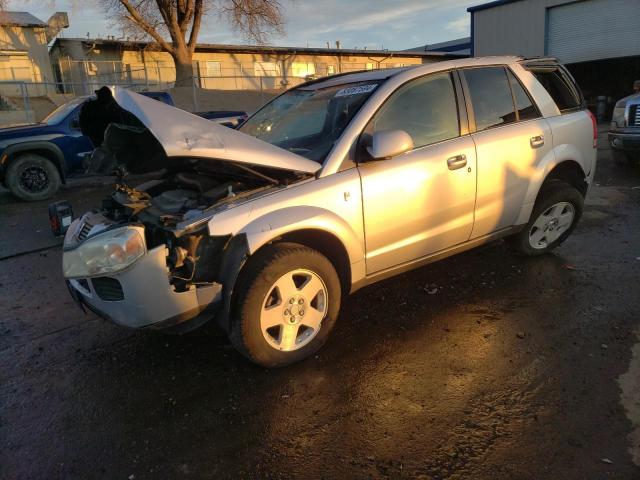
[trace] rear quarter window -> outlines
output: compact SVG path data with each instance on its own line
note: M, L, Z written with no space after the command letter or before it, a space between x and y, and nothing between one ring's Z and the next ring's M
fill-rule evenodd
M507 74L509 78L509 82L512 90L519 121L523 121L538 118L540 117L540 113L523 87L512 72L507 69Z
M512 93L505 70L502 66L492 67L471 68L463 70L470 93L477 131L480 131L516 122L517 118L515 111Z
M569 77L559 69L545 71L532 71L533 74L547 91L554 101L561 112L571 111L582 107L582 100L579 92Z

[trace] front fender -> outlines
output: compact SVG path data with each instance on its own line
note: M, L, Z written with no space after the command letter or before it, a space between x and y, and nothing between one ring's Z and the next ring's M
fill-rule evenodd
M250 254L254 253L263 246L274 239L288 233L303 230L322 230L335 236L342 242L352 264L362 260L364 256L364 250L362 242L352 227L343 219L334 213L318 207L308 206L290 206L264 215L251 221L238 232L246 236Z
M221 274L220 282L223 286L223 298L222 307L217 316L218 324L229 332L230 322L231 301L238 276L247 259L262 247L276 238L291 232L303 230L320 230L331 234L338 238L344 246L352 265L357 262L363 265L364 255L363 246L356 233L347 222L332 212L317 207L303 206L290 206L264 215L251 221L237 231L233 233L223 256L220 270ZM218 232L210 224L209 233L216 236ZM355 273L357 277L364 275L363 266Z

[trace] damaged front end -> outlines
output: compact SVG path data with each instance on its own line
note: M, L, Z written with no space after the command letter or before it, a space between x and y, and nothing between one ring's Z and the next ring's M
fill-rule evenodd
M95 123L107 124L102 141L89 163L94 172L115 171L120 176L113 191L103 202L101 208L86 213L72 223L65 236L63 251L63 272L74 299L96 313L118 324L134 328L174 329L187 330L196 327L215 316L225 328L233 285L248 251L243 236L210 236L206 223L218 212L273 192L310 177L310 172L297 169L273 168L263 157L252 163L204 156L203 148L213 149L212 140L227 158L233 153L229 147L245 141L243 154L250 154L260 141L183 112L143 97L130 93L125 96L141 103L136 105L107 102L98 109L94 103L80 118L85 127L92 117ZM157 115L157 104L181 121L179 129L185 133L185 119L194 123L190 135L182 139L182 147L177 146L173 131L156 131L149 128L150 119ZM155 178L133 188L124 183L124 172L146 173L163 169ZM109 116L109 121L95 121L101 115ZM227 129L234 137L227 142ZM287 161L286 154L279 161Z
M231 249L231 236L209 236L206 220L219 208L229 208L236 202L266 190L258 186L249 193L241 189L246 185L238 181L223 182L203 192L191 188L180 179L193 180L185 171L162 179L153 180L134 189L121 184L116 186L113 193L103 201L102 208L85 214L73 222L66 234L63 253L63 272L76 299L96 313L121 325L136 328L147 327L161 329L177 326L189 320L190 329L215 316L223 298L224 273L221 268L224 263L237 263L225 257L244 257L247 249ZM213 194L212 190L225 193Z

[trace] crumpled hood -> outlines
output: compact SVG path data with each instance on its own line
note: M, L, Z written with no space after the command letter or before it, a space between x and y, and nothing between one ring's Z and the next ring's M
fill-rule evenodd
M111 87L113 97L120 107L135 115L159 142L168 157L185 157L220 160L226 160L234 162L312 174L318 171L322 166L318 163L248 135L147 97L119 87Z

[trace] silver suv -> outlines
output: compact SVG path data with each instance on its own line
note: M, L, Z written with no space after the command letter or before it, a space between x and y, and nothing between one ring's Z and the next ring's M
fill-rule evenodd
M163 176L135 188L119 183L100 209L85 214L71 224L64 241L63 271L73 298L102 317L127 327L187 331L213 318L224 329L237 349L257 364L269 367L286 365L311 355L324 344L337 318L342 296L372 283L503 237L522 255L540 255L554 248L569 236L580 217L596 165L595 124L571 75L552 58L491 57L458 60L411 67L343 74L311 81L280 95L247 120L236 132L125 90L112 89L113 98L93 127L109 124L91 163L104 171L137 172L164 169Z

